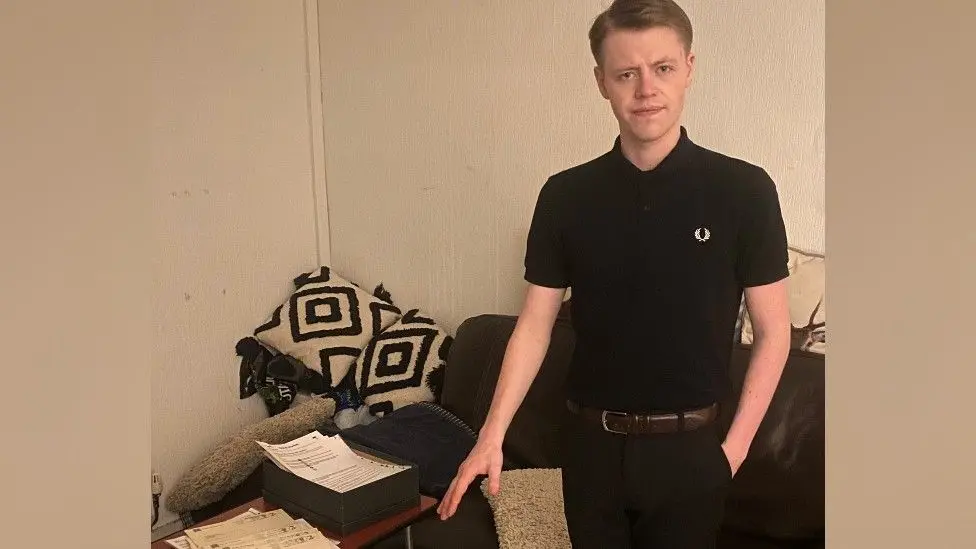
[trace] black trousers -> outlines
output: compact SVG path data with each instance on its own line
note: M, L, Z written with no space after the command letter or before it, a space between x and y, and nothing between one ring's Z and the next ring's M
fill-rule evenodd
M714 427L706 427L693 431L647 435L624 435L607 432L601 427L567 411L561 434L564 508L573 549L711 549L715 547L728 487L732 477L730 466L721 447L721 441Z

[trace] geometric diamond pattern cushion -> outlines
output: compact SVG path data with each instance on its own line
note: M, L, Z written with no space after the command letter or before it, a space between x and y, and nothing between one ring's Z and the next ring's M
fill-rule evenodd
M355 379L358 392L368 406L371 414L380 416L407 405L419 402L437 402L440 397L447 356L453 339L430 318L415 308L404 314L399 320L370 341L356 362Z
M399 319L402 312L398 308L377 298L323 266L319 269L301 275L294 280L296 291L273 312L269 320L255 330L254 335L259 341L299 360L306 366L321 373L328 387L334 387L346 376L355 360L369 341Z

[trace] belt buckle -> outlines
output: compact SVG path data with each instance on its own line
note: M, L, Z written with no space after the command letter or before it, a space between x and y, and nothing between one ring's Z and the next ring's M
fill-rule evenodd
M602 426L605 431L612 433L625 435L628 434L626 431L621 431L612 429L608 427L606 419L608 415L611 415L621 417L625 417L628 415L624 412L618 412L603 410L601 413L601 420Z

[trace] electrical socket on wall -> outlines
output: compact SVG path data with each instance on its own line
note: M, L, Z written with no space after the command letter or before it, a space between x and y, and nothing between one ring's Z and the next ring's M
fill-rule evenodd
M163 488L161 478L153 469L151 472L151 494L155 496L161 495Z
M161 477L156 473L154 469L151 469L151 528L155 526L159 517L159 499L163 489Z

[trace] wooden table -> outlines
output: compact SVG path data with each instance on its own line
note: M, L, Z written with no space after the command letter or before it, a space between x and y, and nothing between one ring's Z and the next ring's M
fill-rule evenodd
M408 529L407 546L412 546L412 541L409 536L409 529L410 525L422 518L436 507L438 500L421 494L421 500L418 506L381 520L344 537L334 534L323 528L316 526L326 537L340 541L340 549L360 549L385 538L403 529ZM217 516L193 525L200 526L220 522L241 514L252 508L264 512L276 510L277 506L265 502L263 498L258 498L249 502L225 512ZM151 544L150 549L173 549L162 539ZM169 539L183 535L182 531L165 538ZM292 516L297 519L301 517Z

